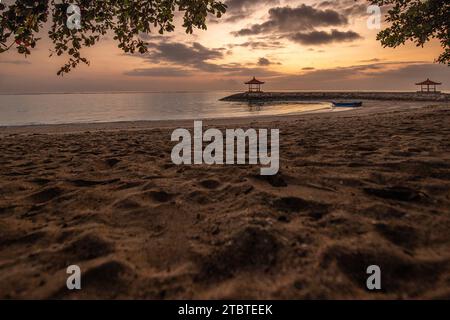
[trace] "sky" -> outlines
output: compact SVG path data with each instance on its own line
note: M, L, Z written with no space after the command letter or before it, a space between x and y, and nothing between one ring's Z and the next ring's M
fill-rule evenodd
M160 36L156 33L139 35L149 43L149 53L142 55L138 54L130 55L121 51L110 34L93 48L84 48L81 53L91 61L91 66L81 66L63 77L55 75L67 57L49 57L49 50L52 46L45 33L32 54L26 58L12 51L0 55L0 93L89 92L134 91L193 91L224 90L241 91L245 90L244 82L255 76L266 83L263 90L418 90L414 84L427 78L443 83L441 90L450 91L450 67L434 62L442 50L437 41L432 41L422 48L410 43L398 48L383 48L375 37L380 30L367 28L367 20L372 17L367 12L368 2L360 0L224 0L228 7L227 13L220 19L209 17L207 30L195 30L193 34L186 34L181 26L181 19L177 19L175 32ZM388 26L383 20L381 28Z

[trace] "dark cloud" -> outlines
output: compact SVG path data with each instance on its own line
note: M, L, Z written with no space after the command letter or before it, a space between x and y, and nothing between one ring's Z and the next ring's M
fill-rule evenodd
M259 58L257 65L260 66L278 65L282 64L278 62L273 62L268 59L264 57L260 57L262 58Z
M295 42L307 45L319 45L328 44L334 42L344 42L353 41L362 38L358 33L351 31L344 31L344 32L333 29L331 32L322 31L300 32L294 33L289 35L289 39Z
M192 75L196 72L216 73L225 76L248 76L252 75L265 77L279 75L280 73L273 71L266 70L264 67L273 63L268 60L262 60L262 64L255 68L237 63L229 63L221 64L214 61L224 57L224 50L226 54L226 49L222 48L207 48L199 43L186 44L182 43L167 43L162 42L158 43L151 43L149 46L149 53L146 55L140 55L136 54L132 56L141 58L153 64L163 64L164 66L135 69L124 73L127 75L132 76L163 77L179 77Z
M372 4L366 0L325 0L315 4L314 7L318 8L325 9L329 8L337 11L341 13L349 18L365 17L371 15L367 11L368 7ZM390 4L386 4L380 7L382 16L385 16L388 12L393 6Z
M263 6L270 6L279 4L279 0L228 0L224 3L228 6L227 11L224 17L225 22L234 22L242 20L247 18L253 13L255 8Z
M250 48L254 50L265 50L282 48L285 46L279 41L272 41L268 39L267 41L248 41L243 43L237 44L230 44L227 46L231 48L238 47L243 47Z
M278 32L293 32L297 30L311 30L317 27L340 26L349 24L347 18L339 12L329 9L319 9L303 4L296 8L286 7L277 7L269 9L269 19L261 24L255 24L250 27L231 33L236 36L245 36L263 34Z
M348 24L347 14L349 10L338 10L350 5L350 2L346 0L338 0L336 6L332 6L332 1L323 1L320 3L312 6L303 4L295 8L289 7L279 7L271 8L268 13L269 17L266 21L260 24L255 24L251 26L232 33L235 36L268 35L279 40L285 38L294 42L306 45L320 45L338 42L345 42L354 41L362 38L359 34L351 30L346 31L334 29L327 31L317 30L317 28L339 26L344 26Z
M261 59L260 57L257 64L260 66L266 66L271 65L271 63L269 59L262 57Z
M334 0L332 1L326 0L320 2L315 5L315 7L323 9L332 9L337 11L348 17L356 17L363 16L367 15L367 9L370 4L366 0L362 1L352 0Z
M165 60L169 61L185 63L190 64L199 64L206 60L210 60L219 59L223 57L222 49L211 49L204 46L199 43L195 42L191 45L187 45L182 43L177 43L173 42L171 43L162 42L150 45L150 56L152 59Z
M182 43L177 43L173 42L171 43L161 42L159 43L152 43L149 47L149 53L146 58L153 63L163 62L167 62L180 65L192 67L196 69L211 72L220 71L220 66L207 61L223 58L224 54L224 48L207 48L196 42L191 45L187 45Z
M279 0L229 0L225 1L225 3L228 7L228 11L235 12L241 12L250 10L258 6L258 7L266 5L274 5L279 4Z

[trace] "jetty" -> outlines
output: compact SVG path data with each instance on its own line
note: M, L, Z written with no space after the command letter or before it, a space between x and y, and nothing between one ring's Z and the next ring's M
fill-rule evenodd
M418 101L441 102L450 102L450 94L438 92L368 92L364 91L360 92L335 92L331 91L327 92L316 92L246 92L234 94L220 99L220 101L245 102L273 102L296 101L322 101L345 100L385 100Z

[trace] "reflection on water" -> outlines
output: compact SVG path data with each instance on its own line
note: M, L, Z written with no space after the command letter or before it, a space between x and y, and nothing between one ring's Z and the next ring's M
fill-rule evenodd
M104 122L150 120L171 120L225 118L234 117L280 115L331 110L330 104L314 102L310 103L277 102L273 103L248 103L222 102L218 100L230 93L224 92L182 92L178 93L126 93L104 94L52 94L30 95L0 95L0 125L52 124L69 123Z
M259 102L251 101L253 102L241 103L236 103L237 105L242 106L246 104L248 108L248 112L253 115L281 115L301 113L322 111L333 110L331 103L327 102L279 102L275 101L271 102Z

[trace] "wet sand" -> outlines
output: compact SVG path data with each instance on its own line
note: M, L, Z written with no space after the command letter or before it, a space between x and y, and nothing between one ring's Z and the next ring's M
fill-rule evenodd
M385 108L368 107L353 111L273 118L205 121L218 128L257 127L280 129L280 173L273 177L260 177L258 166L177 166L171 163L170 152L175 143L169 141L173 127L192 127L192 122L152 122L0 128L0 298L66 298L211 299L226 298L289 299L450 298L450 106L444 104L419 107L390 101ZM366 290L366 268L373 264L380 265L382 273L382 291L374 293ZM82 290L73 293L66 289L66 267L73 264L80 265L82 272Z

